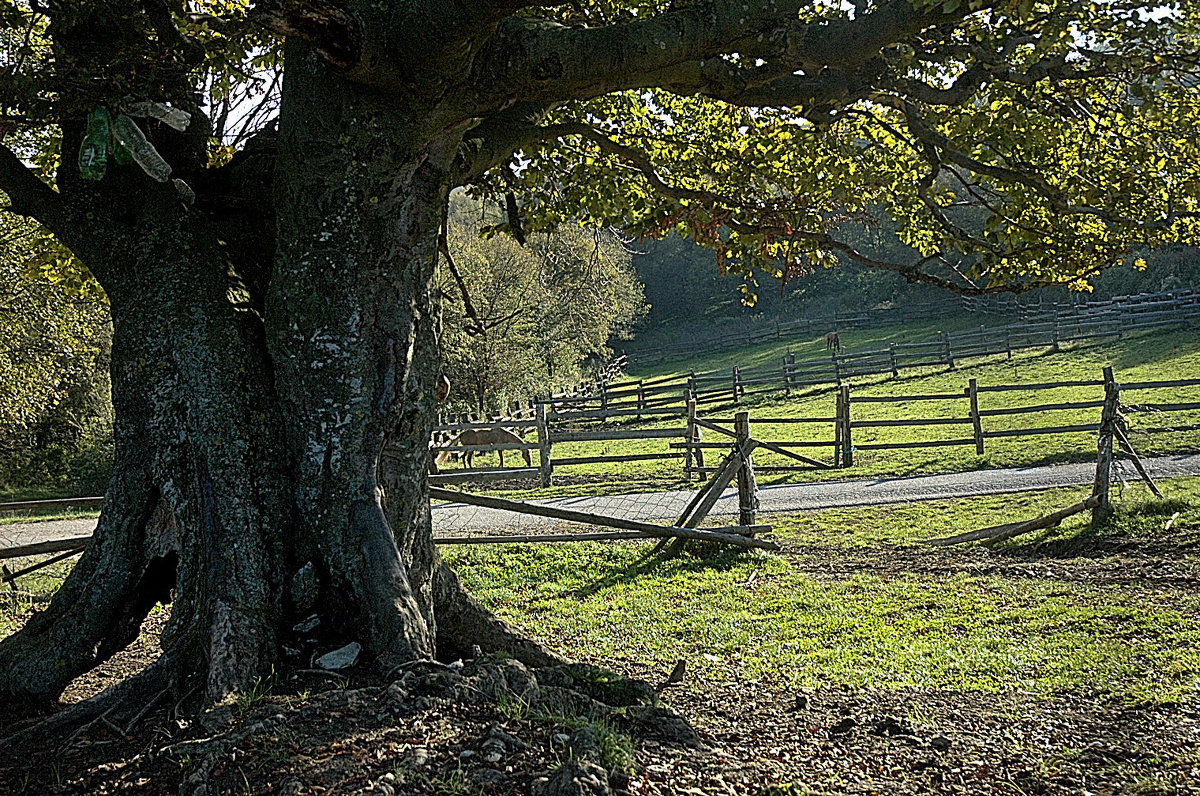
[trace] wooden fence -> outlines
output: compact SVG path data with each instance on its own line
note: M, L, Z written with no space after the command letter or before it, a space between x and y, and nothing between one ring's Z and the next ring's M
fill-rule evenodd
M1012 296L957 297L913 307L901 306L892 308L785 320L728 322L711 329L696 330L689 344L640 349L627 354L627 362L643 365L713 354L754 344L789 339L810 339L830 331L904 324L966 313L1011 318L1025 325L1053 324L1057 321L1075 326L1115 317L1133 324L1132 328L1157 316L1178 318L1179 307L1200 307L1200 289L1189 288L1158 293L1118 296L1102 301L1021 302Z
M699 405L739 403L743 397L829 385L840 385L847 379L875 375L899 376L902 370L933 366L952 368L964 358L992 355L1008 355L1020 349L1043 347L1054 349L1068 341L1119 336L1124 332L1195 321L1200 317L1200 291L1180 291L1169 294L1130 297L1074 307L1045 322L1011 324L952 333L940 333L935 339L913 343L899 343L873 349L832 353L827 357L796 362L793 354L778 364L754 366L606 384L592 393L545 401L552 418L599 419L629 417L643 418L663 414L685 414L687 400L694 399Z
M1119 402L1118 428L1148 434L1200 431L1200 401L1158 397L1162 390L1200 387L1200 379L1162 380L1118 383L1107 369L1101 379L1017 384L982 385L972 378L961 392L882 395L854 395L849 385L844 385L835 393L833 417L805 418L809 422L832 424L832 439L792 444L822 448L832 444L834 467L853 467L855 452L962 447L972 448L980 456L988 450L988 441L1015 437L1096 434L1103 420L1101 413L1110 395ZM1066 389L1074 393L1068 400L1040 401L1016 405L988 406L988 396L1014 392L1038 393ZM946 434L924 439L887 439L888 429L946 429ZM902 405L912 413L907 416L871 417L870 406ZM1134 422L1139 414L1152 418L1168 418L1170 422L1152 425ZM1080 413L1095 411L1095 420L1080 421ZM756 423L777 423L781 420L763 418ZM871 435L870 440L863 442L864 432Z
M1155 391L1200 387L1200 379L1109 383L1103 378L1019 384L980 385L976 379L968 380L962 390L925 394L859 395L846 383L832 394L830 412L801 417L767 416L748 418L755 429L770 429L772 438L757 442L762 452L788 457L787 463L758 465L759 472L779 473L854 466L856 453L902 450L966 447L981 455L991 448L988 442L1012 437L1096 434L1108 390L1128 402L1121 405L1121 422L1131 422L1139 414L1155 420L1153 424L1137 423L1133 431L1150 434L1200 429L1200 401L1187 401ZM653 383L645 383L638 393L642 408L578 410L539 405L534 421L501 421L510 428L536 430L536 439L517 444L468 446L434 445L434 452L473 450L480 452L523 450L538 454L533 466L520 469L488 468L450 471L430 477L433 484L536 477L542 486L550 486L555 472L582 466L668 460L680 460L683 478L705 477L716 469L706 463L706 453L730 447L730 441L710 433L716 425L731 426L735 419L703 413L703 398L690 399L681 409L657 407ZM579 443L661 441L661 449L629 453L579 452ZM990 397L1019 391L1034 396L1026 403L998 402ZM442 426L441 431L494 427L494 423ZM1038 397L1052 391L1071 390L1069 396L1055 401ZM639 419L656 422L657 427L605 421ZM913 429L929 430L922 438L912 439ZM1081 413L1096 411L1095 419L1081 419ZM573 446L567 454L556 453L556 447Z
M830 426L830 439L754 439L749 412L738 412L733 418L701 417L694 399L686 405L686 424L681 428L634 428L599 425L588 428L553 428L542 405L534 421L508 421L537 431L537 442L471 446L431 445L432 451L537 451L538 466L521 469L479 469L431 475L431 497L618 528L614 532L523 537L451 537L438 540L447 544L521 541L575 541L587 539L646 538L700 539L774 549L773 543L752 538L768 526L756 525L757 491L754 473L853 467L855 452L972 445L976 454L984 454L988 440L1016 436L1082 434L1098 439L1099 456L1095 489L1089 501L1044 519L938 541L950 544L977 538L1004 538L992 532L1014 533L1089 507L1097 517L1108 511L1108 471L1116 445L1127 455L1155 493L1159 494L1130 441L1131 432L1158 434L1200 430L1200 400L1162 399L1160 391L1200 387L1200 378L1119 383L1108 366L1101 379L1022 384L982 385L972 378L962 392L855 396L846 384L835 393L833 416L755 418L755 427L790 428L811 424ZM707 482L674 525L665 526L444 490L442 483L534 477L548 487L555 467L682 458L685 478L696 475ZM0 550L0 559L58 554L14 572L0 566L0 584L11 583L23 575L78 553L88 541L85 536ZM648 454L552 457L553 444L617 440L666 440L666 450ZM1061 389L1098 391L1096 397L987 408L986 395L1013 391L1036 392ZM736 478L739 496L739 526L706 529L698 527L726 486ZM937 439L856 441L861 432L905 427L952 428L955 436ZM99 506L101 497L0 504L0 512L26 511ZM853 408L897 403L914 409L913 416L880 418L860 417ZM1048 414L1100 410L1094 422L1054 422ZM753 449L789 458L787 465L764 465L749 458ZM989 428L994 419L1006 417L1030 418L1030 425ZM441 428L444 433L495 426L491 424L461 423ZM728 450L719 465L706 466L704 451ZM830 449L830 462L799 453L798 449ZM1150 417L1155 425L1129 426L1138 415ZM951 407L939 415L924 411L927 406ZM704 437L705 430L717 434L715 439Z

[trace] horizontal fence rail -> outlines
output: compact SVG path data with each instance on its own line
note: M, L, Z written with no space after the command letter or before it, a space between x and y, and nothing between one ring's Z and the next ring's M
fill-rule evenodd
M832 397L830 411L820 411L811 416L784 417L773 414L748 419L757 429L770 428L770 441L759 442L762 452L801 459L784 464L767 463L765 473L854 466L856 452L974 447L976 454L984 454L990 441L1019 437L1096 434L1108 384L1102 379L1076 379L1019 384L980 384L972 378L961 391L857 395L844 382ZM548 487L556 470L607 464L681 462L685 480L714 472L705 456L729 447L733 417L705 413L707 392L702 388L684 398L678 408L635 408L580 412L542 404L537 407L537 419L526 424L537 429L537 442L466 446L435 442L432 449L437 452L523 450L539 456L536 466L518 470L486 468L437 475L462 482L478 471L481 479L538 477ZM1178 412L1175 423L1139 424L1137 432L1191 430L1200 425L1200 401L1180 394L1178 390L1200 386L1200 378L1135 382L1111 387L1130 397L1122 408L1126 415L1159 418ZM649 428L634 422L658 423L679 416L683 424ZM732 392L727 384L713 390L729 401ZM614 442L619 449L595 450L595 446ZM761 369L734 370L739 377ZM708 375L689 380L701 387ZM438 427L448 433L462 424ZM828 459L800 456L800 450ZM1026 392L1027 401L1008 397ZM739 379L742 385L752 384L757 378ZM623 405L610 395L609 407ZM1060 391L1061 400L1046 391ZM1162 390L1177 391L1165 397Z
M846 379L889 374L897 378L904 369L935 366L954 368L958 361L970 357L1011 354L1019 349L1043 347L1057 348L1063 342L1120 335L1124 331L1183 323L1200 319L1200 290L1190 289L1167 293L1120 297L1092 304L1062 304L1043 307L1041 311L1054 313L1050 320L1024 321L1003 326L940 334L936 339L857 351L831 351L828 357L798 361L791 354L778 365L735 366L728 369L634 381L618 381L599 385L593 395L556 397L543 401L557 418L641 417L672 412L682 414L687 401L694 398L699 405L739 403L744 397L830 385L841 385ZM1019 385L1000 385L980 390L1024 389ZM743 338L736 341L739 347L747 341ZM779 329L791 328L781 323Z

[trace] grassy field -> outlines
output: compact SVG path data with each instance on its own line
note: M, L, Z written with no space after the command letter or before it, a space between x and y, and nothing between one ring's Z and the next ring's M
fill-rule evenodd
M838 510L769 519L783 555L725 554L715 558L685 556L654 566L644 565L645 544L498 545L444 550L470 590L490 608L568 655L607 665L635 662L661 667L686 657L699 683L726 675L731 669L797 686L829 685L1000 690L1014 687L1039 693L1086 688L1129 703L1175 701L1188 694L1200 697L1200 594L1190 585L1122 570L1123 554L1114 539L1171 547L1173 569L1200 574L1200 478L1164 481L1165 501L1152 501L1139 485L1120 494L1117 516L1101 528L1091 528L1083 514L1066 520L1064 526L997 545L999 559L1020 571L946 570L972 548L936 550L919 545L923 540L1042 514L1082 499L1087 489L1065 489L973 499ZM0 638L12 632L30 611L45 602L72 565L67 561L23 577L17 590L0 590ZM1168 534L1162 528L1176 512Z
M900 377L867 377L851 380L852 397L963 393L971 377L982 386L1101 379L1104 365L1113 366L1118 382L1181 379L1200 375L1200 330L1188 328L1131 334L1120 340L1065 345L1058 351L1035 349L1015 353L1011 360L1001 356L963 360L955 369L927 368L902 373ZM1095 458L1095 434L1080 432L1047 436L1022 436L987 439L984 454L976 454L974 445L856 452L853 468L781 475L760 474L760 482L798 481L845 477L897 476L937 472L1082 461ZM780 425L754 423L754 417L834 417L834 388L821 388L802 394L752 396L735 407L750 412L753 435L761 440L823 443L800 452L831 464L833 452L833 422ZM562 485L553 492L567 494L583 491L619 491L678 482L682 476L681 459L556 467L554 476ZM1142 455L1200 451L1200 432L1146 433L1147 428L1200 424L1200 411L1164 414L1130 414L1131 441ZM854 421L967 417L969 403L965 396L956 400L853 404L851 417ZM981 411L1043 404L1102 400L1102 386L1080 388L1036 389L980 394ZM867 428L854 430L854 445L971 438L970 424ZM1099 423L1099 407L983 418L984 433L1020 428ZM555 444L553 458L667 452L669 439ZM1181 403L1200 400L1200 387L1123 392L1123 403ZM874 345L909 334L923 336L926 331L907 329L862 330L861 346ZM778 362L779 352L742 351L723 354L723 366L761 356ZM702 407L701 416L729 420L736 408L731 405ZM755 456L759 467L792 463L776 454L760 451ZM646 428L683 428L681 418L638 424ZM706 452L711 462L721 458L719 449ZM696 366L718 367L714 359ZM660 375L661 369L635 375ZM710 433L705 441L722 441ZM481 461L495 463L494 454Z
M685 353L668 361L641 366L633 365L630 375L639 378L649 378L731 368L735 364L741 367L779 364L787 355L794 355L797 362L828 357L824 332L809 338L792 337L700 356ZM925 342L932 340L942 332L956 332L979 328L979 317L966 315L925 322L882 326L862 329L854 328L838 332L844 353L886 346L890 344ZM675 332L669 331L645 334L647 339L662 339L661 345L667 345Z
M1200 477L1163 481L1166 500L1152 501L1140 485L1120 491L1117 515L1096 529L1077 515L1061 527L987 547L929 548L922 540L1036 515L1081 499L1086 490L1064 489L1021 495L844 510L772 518L780 553L684 556L654 565L645 561L648 543L510 545L446 550L468 589L490 608L566 656L657 683L682 660L687 674L664 697L707 742L696 752L658 745L642 750L622 737L622 761L636 776L667 783L652 792L749 793L847 792L869 772L876 782L867 792L945 793L1194 793L1200 766L1195 730L1200 707ZM48 600L70 565L63 564L21 579L18 591L0 590L0 639ZM571 729L563 720L501 710L508 729L532 722Z
M611 665L638 662L662 669L681 657L691 662L697 688L735 672L795 687L829 686L1051 692L1082 689L1128 704L1171 702L1200 695L1200 595L1190 586L1120 575L1123 556L1108 543L1117 538L1167 543L1182 552L1172 565L1193 574L1200 568L1200 479L1176 479L1167 483L1167 502L1149 502L1133 487L1112 522L1097 530L1076 516L1059 529L1005 543L998 548L999 565L975 570L955 565L975 560L959 550L936 551L913 545L922 540L1037 515L1081 499L1087 490L1073 489L926 504L835 511L772 519L783 555L729 555L709 560L685 557L646 570L638 564L646 548L638 545L512 545L447 552L470 588L486 605L568 654ZM1173 513L1180 512L1166 537L1162 527Z

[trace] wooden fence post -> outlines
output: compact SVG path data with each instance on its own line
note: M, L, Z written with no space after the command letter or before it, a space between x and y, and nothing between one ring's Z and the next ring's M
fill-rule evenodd
M737 365L732 368L732 391L733 403L736 404L739 402L740 383L740 369Z
M1107 365L1104 369L1105 399L1102 411L1098 437L1098 447L1097 466L1092 494L1099 498L1099 502L1092 510L1092 524L1098 524L1112 515L1110 499L1110 477L1113 460L1114 425L1118 413L1119 401L1119 388L1114 379L1112 367Z
M602 419L607 417L608 404L607 391L607 386L605 383L601 383L600 388L600 404Z
M738 449L743 453L742 462L737 474L739 501L739 525L754 525L758 504L756 485L751 455L747 452L750 447L749 413L743 411L735 414L735 429Z
M1053 320L1053 327L1052 350L1056 352L1060 350L1060 325L1058 309L1055 308Z
M973 425L974 437L977 455L982 455L984 452L984 447L981 423L981 418L978 405L978 387L976 377L969 380L968 394L970 403L970 415Z
M788 367L788 360L786 356L782 359L781 370L783 378L783 387L785 392L785 396L790 396L790 373Z
M892 342L889 346L890 360L893 378L898 378L898 364L896 354L896 345Z
M697 454L698 466L703 466L703 462L699 455L700 449L692 447L699 441L699 429L696 424L696 400L692 397L687 400L686 405L687 414L685 436L685 480L690 482L693 468L693 450ZM702 481L704 473L699 473Z
M838 354L835 350L831 355L832 362L834 367L834 372L836 383L840 386L842 382L841 371L840 365L838 359Z
M841 385L841 395L843 410L843 425L842 442L843 454L842 458L844 467L849 467L853 465L853 451L851 427L851 408L850 389L849 385Z
M637 386L637 403L638 419L641 419L642 413L646 407L645 403L644 380L639 380Z
M940 332L943 350L943 356L945 364L951 369L954 369L955 365L952 353L950 341L948 333L944 331Z
M1009 324L1004 327L1007 356L1007 359L1011 361L1012 357L1011 328Z
M833 460L835 469L842 466L842 449L843 407L841 391L840 390L835 393L834 445Z
M551 486L552 477L551 444L545 404L538 403L536 410L536 419L539 449L539 467L540 483L543 488Z

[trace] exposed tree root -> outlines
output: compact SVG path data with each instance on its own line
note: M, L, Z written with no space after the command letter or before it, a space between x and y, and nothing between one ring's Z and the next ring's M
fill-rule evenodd
M6 751L36 736L42 744L62 737L69 743L78 733L95 722L105 721L114 725L122 718L127 718L126 725L131 726L144 715L151 704L158 701L174 684L175 665L173 657L164 655L137 674L90 698L69 706L0 740L0 751Z
M561 665L567 661L496 617L463 589L456 573L442 561L437 567L434 583L434 601L438 627L437 642L440 657L445 659L470 657L472 647L477 646L484 652L498 652L508 654L527 665L538 667Z

